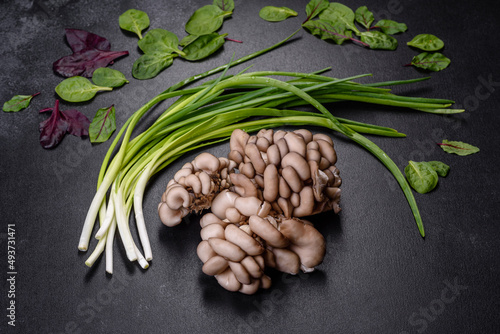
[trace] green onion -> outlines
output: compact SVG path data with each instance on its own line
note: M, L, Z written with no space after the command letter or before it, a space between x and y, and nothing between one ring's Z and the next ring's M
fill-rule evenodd
M225 75L230 66L234 66L282 45L291 36L273 46L180 82L155 97L134 113L122 127L106 154L98 178L98 186L85 220L78 247L82 251L87 251L96 219L99 214L100 227L96 234L97 246L85 263L90 267L106 250L106 271L112 274L112 243L117 228L129 260L138 262L143 269L147 268L152 258L152 252L142 209L143 196L150 178L187 152L228 139L235 128L254 133L260 129L284 126L309 126L320 127L341 133L366 149L379 159L392 173L400 185L412 211L421 236L425 236L422 220L410 187L396 164L375 144L360 133L392 137L406 136L394 129L335 117L320 101L352 101L402 107L442 114L464 111L449 109L451 100L405 97L392 94L389 89L380 87L410 83L424 80L420 79L364 84L353 81L368 74L341 79L333 78L322 75L323 70L312 73L303 73L276 71L252 72L242 71L235 75ZM163 101L177 98L153 123L148 129L132 137L136 125L154 107ZM225 71L217 78L188 89L182 89L185 85L220 71ZM133 239L130 229L130 215L133 210L142 251ZM316 108L314 112L289 109L289 107L307 105ZM290 77L288 81L279 81L278 77Z

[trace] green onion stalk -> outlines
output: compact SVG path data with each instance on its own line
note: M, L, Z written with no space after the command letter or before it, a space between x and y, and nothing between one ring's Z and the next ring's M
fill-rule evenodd
M323 70L313 73L273 71L249 72L248 68L234 75L227 75L228 69L274 49L290 39L295 33L284 40L272 46L206 72L193 76L174 85L152 99L134 113L121 128L106 154L99 173L96 193L92 201L83 226L78 247L82 251L87 251L95 223L99 216L100 226L94 237L99 241L85 263L90 267L105 252L107 272L113 273L113 241L117 230L123 243L127 258L131 261L137 261L142 268L146 269L153 258L142 207L144 193L150 178L187 152L227 140L236 128L252 133L262 129L284 126L319 127L338 132L362 146L380 160L391 172L399 184L411 208L421 236L425 236L422 220L412 191L401 171L382 149L362 134L396 137L406 136L392 128L335 117L323 104L340 101L353 101L413 109L436 114L448 114L462 112L464 110L448 108L453 104L452 100L409 97L392 94L388 86L414 83L428 78L361 84L354 80L370 75L366 74L340 79L322 75ZM147 130L132 137L136 124L155 106L168 99L175 99ZM141 249L134 240L130 228L130 214L134 211ZM218 72L224 72L216 78L189 89L184 86ZM301 111L293 108L306 105L312 106L316 111ZM289 77L288 81L281 80L277 77Z

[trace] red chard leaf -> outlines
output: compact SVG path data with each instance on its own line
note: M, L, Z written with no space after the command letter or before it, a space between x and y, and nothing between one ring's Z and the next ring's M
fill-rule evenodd
M84 136L88 136L89 132L88 132L90 121L87 117L74 108L69 110L63 111L60 112L64 115L65 119L68 123L68 127L67 132L72 135L80 137Z
M96 68L105 67L115 59L122 56L128 55L128 51L102 51L95 49L88 49L61 58L53 64L54 71L65 77L80 76L90 78L95 70Z
M95 69L109 65L117 58L128 55L128 51L111 51L111 46L108 40L99 36L82 30L72 29L66 29L66 38L74 54L60 58L53 63L53 70L64 77L81 76L89 78L91 77Z
M69 133L76 136L84 136L88 135L88 130L90 123L87 117L76 110L71 110L61 111L59 108L59 100L56 100L54 108L46 108L39 111L41 112L52 111L51 116L46 120L41 122L39 126L40 134L40 143L43 148L49 149L58 145L66 133Z
M66 39L74 53L87 49L96 49L104 51L111 51L111 44L107 39L92 33L82 30L66 28L68 29L65 29L66 33Z

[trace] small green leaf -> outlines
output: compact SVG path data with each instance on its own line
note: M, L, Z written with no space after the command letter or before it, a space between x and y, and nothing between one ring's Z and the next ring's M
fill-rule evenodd
M451 60L440 53L430 53L424 52L412 58L411 64L416 67L432 71L440 71L446 68L451 62Z
M86 78L79 76L74 76L64 80L56 86L55 90L58 95L64 100L71 102L80 102L87 101L91 99L95 96L98 91L110 91L113 89L110 87L103 87L94 85Z
M331 2L328 7L319 14L319 19L328 21L333 22L339 21L344 23L346 28L352 30L359 36L360 32L354 24L355 18L355 13L348 7L339 3Z
M450 153L456 154L461 156L465 156L479 152L481 150L477 147L460 141L449 141L445 139L440 143L438 144L445 152Z
M224 18L231 15L233 13L230 11L224 11L215 5L206 5L195 11L186 24L185 27L186 32L190 34L199 36L209 34L218 30L222 25Z
M438 180L438 175L431 165L426 162L419 162L409 161L409 164L405 167L404 171L407 179L412 188L413 188L419 193L423 194L429 192L435 188L437 184Z
M194 61L199 60L207 57L212 54L225 44L225 40L224 37L228 35L226 34L219 35L218 33L214 33L206 35L200 36L194 41L185 47L183 50L185 52L185 56L182 57L187 60Z
M197 39L200 36L194 35L188 35L184 37L179 43L180 46L185 47Z
M92 143L98 143L107 141L116 129L115 112L115 108L112 104L109 108L102 108L98 110L93 119L89 127L89 138Z
M36 93L32 95L17 95L13 96L10 100L5 102L2 109L5 112L17 112L24 109L28 107L33 97L34 97L40 94L41 93Z
M306 10L307 18L304 23L312 19L318 15L329 6L329 1L327 0L311 0L306 6Z
M134 9L130 9L125 12L119 16L119 25L121 29L132 32L137 34L140 39L142 39L142 31L150 26L150 21L148 16L145 12L138 10Z
M377 28L381 29L382 32L391 35L399 33L404 32L407 30L407 26L403 23L399 23L395 21L385 19L377 22L374 27Z
M374 16L372 12L368 10L369 9L365 6L361 6L356 10L355 15L355 20L364 27L368 30L369 30L374 20Z
M118 87L130 82L126 78L124 74L117 70L105 67L97 68L93 73L92 80L96 85L110 87Z
M440 177L446 177L450 169L450 167L446 164L442 162L438 161L428 161L428 163L436 172Z
M361 41L368 44L371 49L395 50L397 48L398 44L397 40L393 37L389 35L383 33L379 31L372 30L372 31L361 32Z
M168 53L178 53L179 55L183 55L183 51L179 50L178 47L179 44L178 37L173 33L164 29L158 28L149 31L138 43L139 48L145 53L159 52Z
M420 34L416 36L411 40L411 41L407 43L408 46L412 46L422 50L425 51L436 51L441 49L444 47L444 43L442 40L435 36L430 34Z
M143 55L136 60L133 65L132 72L134 78L143 80L152 78L159 74L163 70L171 65L176 54L168 54L161 52L152 52Z
M235 7L234 1L232 0L214 0L212 4L220 8L221 10L226 11L233 12Z
M274 22L279 22L284 20L292 16L297 16L298 14L297 12L289 8L285 7L265 6L259 12L259 17L267 21Z
M341 44L345 41L351 39L352 35L351 31L346 29L345 23L339 21L333 22L328 21L319 19L321 20L311 20L306 22L302 26L310 31L314 35L319 36L321 39L326 40L331 39L337 44Z

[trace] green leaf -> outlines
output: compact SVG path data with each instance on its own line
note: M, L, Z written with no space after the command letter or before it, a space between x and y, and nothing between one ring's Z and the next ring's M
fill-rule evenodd
M428 163L436 172L440 177L446 177L450 169L450 167L446 164L442 162L438 161L428 161Z
M110 87L103 87L94 85L86 78L79 76L74 76L64 80L56 86L55 90L58 95L64 100L71 102L80 102L87 101L91 99L95 96L98 91L110 91L113 89Z
M437 184L438 180L438 175L431 165L426 162L419 162L409 161L409 164L405 167L404 171L407 179L411 187L415 189L419 193L423 194L429 192L435 188Z
M194 35L188 35L184 37L179 43L180 46L184 47L188 45L197 39L200 36Z
M185 56L182 57L187 60L194 61L199 60L207 57L222 47L225 42L225 38L226 34L219 35L218 33L214 33L206 35L200 36L194 41L185 47L183 50L185 52Z
M13 96L10 100L5 102L2 109L5 112L17 112L24 109L28 107L33 97L34 97L40 94L41 93L35 93L37 94L29 95L17 95Z
M328 7L319 14L319 19L328 21L333 22L339 21L344 23L347 29L354 31L359 36L360 32L354 24L355 17L355 13L348 7L339 3L331 2Z
M134 63L132 70L132 74L134 78L143 80L152 78L159 74L163 70L171 65L176 54L169 54L161 52L155 52L147 53L138 58Z
M442 40L435 36L430 34L420 34L416 36L409 42L407 42L407 45L410 46L420 49L424 51L436 51L441 49L444 47L444 43Z
M186 24L185 27L186 32L190 34L199 36L209 34L218 30L222 25L224 18L232 14L232 11L224 11L215 5L206 5L195 11Z
M150 26L150 22L149 17L145 12L135 9L130 9L125 12L119 16L119 25L121 29L135 33L138 35L139 39L142 39L142 31Z
M403 23L399 23L395 21L384 19L377 22L374 27L377 28L381 29L381 31L387 34L395 34L399 33L404 32L407 30L407 26Z
M365 6L361 6L356 10L355 15L355 20L364 27L368 30L369 30L374 20L374 16L372 12L368 10L369 9Z
M285 7L265 6L259 12L259 17L267 21L273 22L277 22L282 21L292 16L297 16L298 14L297 12L289 8Z
M179 50L178 47L179 44L178 37L173 33L164 29L158 28L150 31L141 39L138 43L139 48L145 53L161 52L164 53L178 53L179 55L183 55L183 51Z
M212 4L220 8L221 10L226 11L233 12L235 7L234 1L232 0L214 0Z
M481 150L477 147L460 141L449 141L445 139L440 143L438 144L445 152L450 153L456 154L461 156L465 156L479 152Z
M102 108L98 110L93 119L89 127L89 138L92 143L98 143L107 141L116 129L115 112L115 108L112 104L109 108Z
M411 64L416 67L432 71L440 71L446 68L451 62L451 60L440 53L430 53L424 52L412 58Z
M329 1L327 0L311 0L306 6L306 10L307 18L304 23L312 19L318 15L329 6Z
M331 22L324 20L319 20L310 20L303 24L303 27L309 30L312 34L320 37L321 39L326 40L331 39L337 44L341 44L345 41L351 39L352 35L351 31L346 29L344 22L335 21L337 22Z
M397 48L398 44L397 40L393 37L389 35L383 33L379 31L371 30L373 31L361 32L361 41L368 44L371 49L395 50Z
M110 87L118 87L130 82L126 78L124 74L117 70L105 67L101 67L94 71L92 76L92 80L96 85Z

